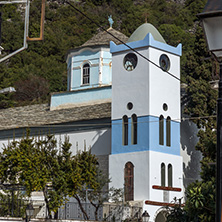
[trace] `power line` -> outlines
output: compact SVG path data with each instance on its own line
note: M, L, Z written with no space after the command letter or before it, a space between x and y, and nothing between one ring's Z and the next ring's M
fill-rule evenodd
M65 2L81 14L93 23L95 24L104 31L110 35L123 44L131 50L155 66L161 69L162 71L162 68L158 65L140 53L136 50L131 47L120 39L108 31L103 27L99 24L84 13L68 1L66 0L63 1ZM168 71L165 71L167 74L176 79L182 83L183 83L187 84L180 79Z
M27 126L23 126L23 128L53 128L76 127L94 127L98 126L102 127L110 127L114 125L122 125L122 123L118 123L108 122L106 123L94 123L88 124L90 123L84 124L67 124L49 125L45 125ZM215 118L218 116L214 115L210 115L212 116L208 116L192 117L184 117L180 119L171 119L171 121L179 122L180 121L182 122L196 120L204 119ZM158 120L153 120L149 121L137 121L136 123L140 124L147 123L157 123L160 121ZM132 124L133 123L128 123L128 125ZM17 128L21 127L22 126L17 126Z

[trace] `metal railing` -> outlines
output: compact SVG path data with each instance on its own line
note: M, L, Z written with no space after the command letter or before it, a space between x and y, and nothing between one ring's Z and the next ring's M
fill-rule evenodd
M0 197L0 217L24 217L25 215L25 211L27 204L24 200L18 199L17 198L13 199L3 200Z
M136 220L140 218L142 214L142 207L124 205L120 204L114 204L106 203L98 209L98 221L109 221L116 222L126 220L131 220L136 219ZM68 202L61 207L58 212L58 219L68 219L81 220L85 220L82 212L77 202ZM89 218L89 220L96 220L95 215L95 208L89 203L82 203L83 207L87 214Z

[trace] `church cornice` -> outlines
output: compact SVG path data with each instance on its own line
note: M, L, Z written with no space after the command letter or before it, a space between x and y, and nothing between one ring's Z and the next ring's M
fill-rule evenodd
M73 57L74 56L75 56L79 55L85 51L97 52L101 51L105 51L109 52L110 50L109 45L102 45L100 46L84 47L80 47L73 49L72 49L67 52L66 59L67 64L69 60L69 59Z
M127 45L134 49L136 49L146 47L152 47L167 52L180 56L182 55L182 45L181 43L176 47L171 46L162 42L156 41L153 37L151 33L148 33L144 39L139 41L131 42L127 43ZM120 45L116 45L115 43L111 41L110 44L110 52L112 53L124 51L130 50L130 48L123 44Z

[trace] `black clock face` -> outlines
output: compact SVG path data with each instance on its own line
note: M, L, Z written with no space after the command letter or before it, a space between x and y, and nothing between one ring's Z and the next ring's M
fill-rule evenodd
M160 57L159 62L160 66L163 71L169 71L170 67L170 62L169 58L166 54L162 54Z
M131 71L134 70L137 64L138 58L137 60L137 56L133 53L128 53L124 58L123 64L124 62L124 67L127 71Z

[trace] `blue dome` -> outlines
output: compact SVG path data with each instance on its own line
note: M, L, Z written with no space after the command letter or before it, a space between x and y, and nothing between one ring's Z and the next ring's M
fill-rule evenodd
M148 23L144 23L144 24L138 27L133 33L130 37L127 42L129 43L130 42L139 41L144 39L148 33L151 33L154 39L157 41L161 42L166 43L165 41L159 32L152 24Z

